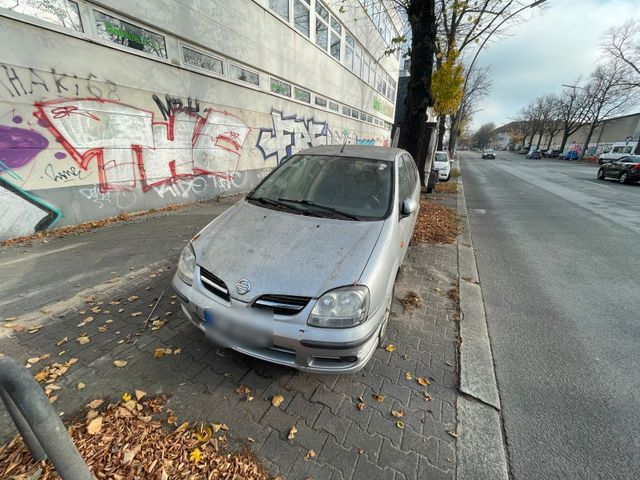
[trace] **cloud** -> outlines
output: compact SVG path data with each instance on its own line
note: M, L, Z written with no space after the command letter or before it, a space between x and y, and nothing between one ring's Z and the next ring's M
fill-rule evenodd
M609 28L623 23L632 17L640 17L637 0L549 0L547 8L541 13L539 9L523 12L522 22L510 28L507 36L488 43L478 57L477 64L481 66L487 65L491 67L493 85L491 93L479 106L482 110L474 116L474 127L492 121L499 125L506 123L516 114L517 110L539 95L561 92L561 84L571 84L581 75L586 78L602 54L600 47L604 35Z

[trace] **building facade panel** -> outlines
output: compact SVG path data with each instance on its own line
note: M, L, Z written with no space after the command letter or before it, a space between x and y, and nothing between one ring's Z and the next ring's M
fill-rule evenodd
M16 2L0 2L0 40L4 46L0 59L0 190L3 213L0 217L0 240L129 211L157 208L170 203L183 203L249 189L274 167L294 153L309 146L331 143L387 144L394 103L386 97L392 92L375 90L375 81L358 77L343 64L347 31L362 46L371 42L356 36L368 32L327 6L329 32L342 29L340 62L315 44L315 1L309 1L309 38L297 31L294 23L278 19L267 1L193 2L188 7L169 0L149 2L112 1L108 8L93 2L59 0L68 7L77 6L78 17L52 17L52 12L3 10ZM397 60L383 56L386 88L397 75Z

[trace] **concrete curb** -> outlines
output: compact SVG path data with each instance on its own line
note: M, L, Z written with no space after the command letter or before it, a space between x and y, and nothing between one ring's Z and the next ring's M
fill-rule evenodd
M457 457L456 478L460 480L477 479L505 480L509 478L500 411L501 408L489 338L483 300L469 226L462 177L459 177L457 200L457 209L463 220L464 231L458 239L459 289L461 314L460 325L460 393L456 405L458 422Z

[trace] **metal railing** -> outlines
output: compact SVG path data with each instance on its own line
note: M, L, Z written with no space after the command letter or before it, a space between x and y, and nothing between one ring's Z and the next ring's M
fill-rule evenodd
M60 476L65 480L90 480L94 478L71 439L64 425L40 386L32 377L28 371L8 357L0 357L0 396L30 452L35 461L49 459Z

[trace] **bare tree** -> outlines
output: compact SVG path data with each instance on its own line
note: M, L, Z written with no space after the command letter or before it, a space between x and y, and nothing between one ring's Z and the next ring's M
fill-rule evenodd
M625 65L628 70L628 77L624 80L630 87L640 88L640 18L630 20L620 26L611 28L607 33L603 44L602 45L608 57Z
M482 125L473 135L473 140L476 146L480 148L484 148L489 145L493 138L495 127L495 123L491 122Z
M556 94L550 95L551 107L550 117L547 121L545 128L545 132L548 136L548 142L545 149L550 150L554 137L563 129L563 121L561 117L561 104L560 99Z
M562 134L561 144L559 148L563 151L570 136L583 126L586 120L590 104L590 99L584 87L580 86L581 82L579 78L574 85L566 85L559 98L558 111L559 118L562 124L561 130Z
M624 62L614 61L597 66L591 75L590 80L586 87L585 93L589 99L586 120L590 124L581 155L583 157L589 145L594 130L607 119L624 112L635 103L637 97L634 90L628 83L628 70Z

